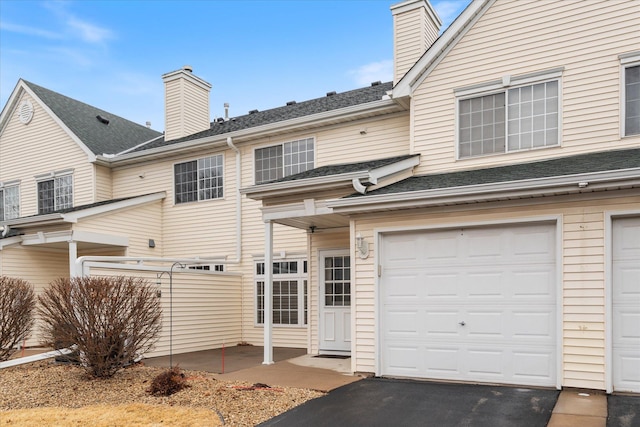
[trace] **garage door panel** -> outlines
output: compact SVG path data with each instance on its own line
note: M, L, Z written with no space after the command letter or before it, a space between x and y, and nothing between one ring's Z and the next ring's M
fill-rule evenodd
M556 375L556 294L555 225L545 224L498 228L451 230L407 233L402 239L412 239L418 243L411 247L421 251L413 264L409 263L402 267L389 263L386 254L390 249L385 235L382 242L383 270L381 281L381 375L422 377L426 378L554 386ZM399 313L411 312L409 317Z
M627 391L640 393L640 217L630 218L614 219L612 229L613 234L612 245L612 306L613 388L617 391Z

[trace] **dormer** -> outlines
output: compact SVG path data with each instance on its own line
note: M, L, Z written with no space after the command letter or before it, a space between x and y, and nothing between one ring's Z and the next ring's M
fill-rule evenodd
M442 22L428 0L406 0L391 7L394 29L394 86L426 51L438 37Z
M181 69L162 75L165 88L165 140L172 140L206 130L210 128L210 116L209 97L211 84L194 75L190 66L185 66Z

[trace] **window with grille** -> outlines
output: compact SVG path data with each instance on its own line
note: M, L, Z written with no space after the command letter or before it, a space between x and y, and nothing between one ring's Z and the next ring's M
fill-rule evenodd
M333 256L325 258L324 273L324 303L325 307L342 307L351 305L350 272L350 256Z
M255 150L255 183L258 184L269 182L291 175L306 171L314 167L314 138L305 138Z
M19 186L15 185L11 185L13 186L0 187L0 220L6 220L20 217L19 216Z
M222 198L224 194L223 189L223 155L216 155L187 162L179 163L174 165L175 201L176 204L213 199Z
M307 298L308 294L307 281L306 261L298 260L294 261L279 261L273 263L273 279L272 320L274 325L284 325L305 326L308 321L308 311ZM263 324L265 304L264 296L265 290L264 278L265 266L264 262L258 262L256 266L256 324Z
M514 87L479 96L467 97L458 101L458 155L460 159L493 154L533 149L559 145L559 79Z
M38 181L37 186L38 214L44 214L54 212L59 210L66 209L73 207L73 179L72 175L63 175L52 179L42 180Z
M624 68L623 79L624 77L624 135L627 136L640 134L640 65L633 65Z

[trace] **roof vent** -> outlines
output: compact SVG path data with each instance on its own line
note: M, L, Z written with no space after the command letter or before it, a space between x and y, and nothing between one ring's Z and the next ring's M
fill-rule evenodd
M288 106L295 105L296 103L296 101L294 100L292 101L290 101L285 104Z
M193 67L189 65L184 65L182 68L182 70L186 71L190 73L194 72L193 71Z
M259 112L259 110L257 109L253 109L255 110L251 110L250 109L249 114L254 114Z
M23 100L19 107L18 111L18 115L20 122L26 125L32 120L34 112L34 108L32 104L29 100Z
M336 95L336 91L329 91L331 92L327 92L326 95L327 97L331 96Z
M99 122L104 124L107 125L108 125L110 121L109 120L105 118L100 115L97 115L96 118Z
M371 85L372 87L375 86L381 85L383 83L380 81L374 81L376 82L372 82Z
M219 123L222 123L226 120L222 117L220 117L215 120Z

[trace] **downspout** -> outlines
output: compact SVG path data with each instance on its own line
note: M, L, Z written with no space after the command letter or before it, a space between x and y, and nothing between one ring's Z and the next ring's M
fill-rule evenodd
M241 155L240 151L233 143L232 137L227 137L227 145L235 152L236 158L236 257L235 262L240 262L242 255L242 201L240 192L241 184Z
M366 193L367 189L367 187L361 183L360 179L358 178L353 178L352 181L353 188L359 193L364 195Z

